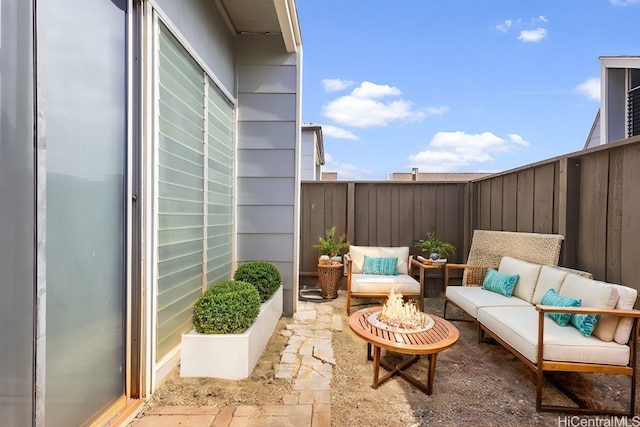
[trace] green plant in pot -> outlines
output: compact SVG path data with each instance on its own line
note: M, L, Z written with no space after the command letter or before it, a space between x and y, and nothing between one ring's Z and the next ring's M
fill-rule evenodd
M279 271L273 264L263 261L252 261L243 264L238 267L234 274L234 280L248 282L254 285L259 292L262 302L267 301L278 289L282 283L281 275Z
M350 243L349 242L345 234L341 235L340 237L336 237L336 230L335 226L328 230L327 230L324 237L319 237L317 243L312 246L320 251L321 255L325 255L331 258L335 257L341 254L344 250L348 249Z
M217 284L206 291L199 297L194 306L192 319L196 332L203 334L240 334L246 331L253 323L260 311L261 301L260 294L254 285L248 282L238 281L228 281Z
M428 232L424 239L417 240L415 245L420 251L428 255L430 259L435 260L443 258L447 258L451 255L454 254L456 249L454 245L448 242L443 241L437 238L435 232Z

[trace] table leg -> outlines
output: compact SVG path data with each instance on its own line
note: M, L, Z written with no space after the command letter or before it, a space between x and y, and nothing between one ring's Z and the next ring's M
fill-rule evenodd
M369 361L373 360L372 353L372 345L371 343L367 343L367 361Z
M373 345L373 352L374 372L372 388L376 389L379 385L379 376L380 360L381 348L377 346Z
M427 396L432 394L433 385L433 381L435 373L436 365L436 359L437 353L431 353L433 354L428 354L429 365L427 381L427 387L426 392Z

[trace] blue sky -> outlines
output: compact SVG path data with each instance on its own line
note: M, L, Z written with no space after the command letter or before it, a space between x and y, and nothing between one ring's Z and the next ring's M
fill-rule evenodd
M410 172L414 166L421 172L490 172L506 170L582 149L599 108L600 56L640 55L640 0L296 0L303 41L303 61L302 120L322 126L326 161L323 172L337 172L339 180L383 180L391 172Z

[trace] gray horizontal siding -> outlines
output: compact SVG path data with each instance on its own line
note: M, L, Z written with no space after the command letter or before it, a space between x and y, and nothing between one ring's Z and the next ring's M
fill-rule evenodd
M297 84L296 77L297 70L295 66L289 66L285 67L279 66L241 66L240 71L244 78L239 83L239 91L243 92L262 93L283 93L288 94L295 93Z
M240 178L238 181L238 205L293 205L295 192L294 184L294 178ZM275 187L279 191L272 191Z
M296 94L291 94L239 93L239 103L238 114L242 121L296 121Z
M242 166L238 173L238 177L269 177L273 178L292 177L295 175L295 150L238 150L238 163ZM279 191L279 190L273 187L273 191Z
M290 262L293 258L293 242L292 234L256 234L240 233L238 239L238 254L239 258L245 261L254 260L262 260L270 262Z
M238 140L238 149L292 149L292 143L290 138L283 138L283 135L295 135L296 131L296 123L292 121L286 122L240 122L238 125L238 131L243 137Z
M240 211L238 217L238 233L289 233L291 230L291 225L294 221L294 212L292 206L245 206Z

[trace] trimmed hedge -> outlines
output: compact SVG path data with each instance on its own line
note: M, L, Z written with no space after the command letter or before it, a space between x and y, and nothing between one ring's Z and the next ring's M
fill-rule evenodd
M196 332L206 334L239 334L247 330L253 323L260 311L261 302L259 293L252 283L241 281L227 281L213 286L200 296L194 305L193 314L193 322Z
M255 286L259 293L261 298L261 302L266 302L276 292L281 285L282 281L279 270L272 264L262 261L252 261L241 265L237 269L234 274L234 280L243 281L251 283Z

